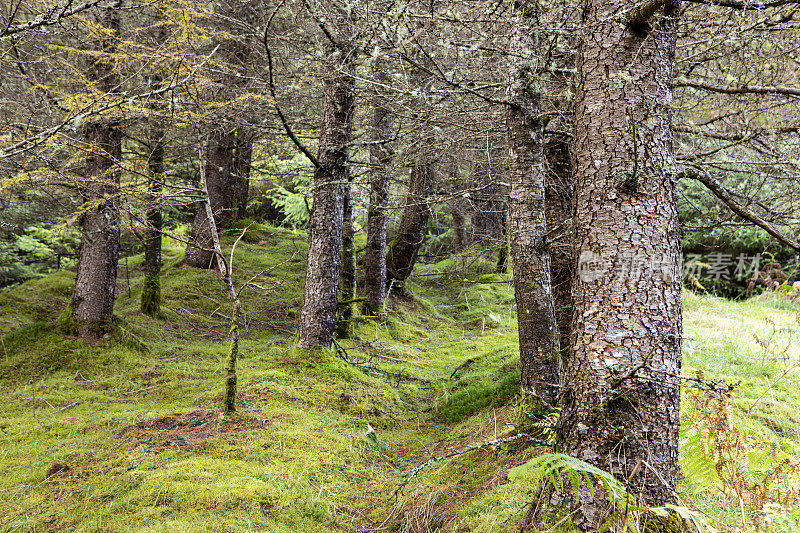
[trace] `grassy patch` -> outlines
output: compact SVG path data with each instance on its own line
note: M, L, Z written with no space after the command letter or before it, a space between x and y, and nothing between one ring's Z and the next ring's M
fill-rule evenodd
M394 491L413 468L429 460L512 432L516 421L517 338L513 287L493 271L495 262L463 255L420 268L420 274L447 273L409 279L414 301L391 299L381 320L355 320L355 335L336 350L296 350L294 329L302 297L306 247L303 233L243 222L223 237L226 251L247 227L234 256L234 279L238 285L255 276L258 283L241 294L246 317L241 331L238 412L230 421L217 418L223 400L228 309L223 284L215 273L181 266L182 248L165 240L161 282L162 314L157 320L140 312L140 294L146 283L139 255L123 264L115 310L122 332L95 346L56 332L56 319L69 302L74 274L63 271L0 294L2 346L0 357L0 445L2 461L0 530L161 531L257 530L276 531L347 531L388 526L394 530L510 531L518 525L533 494L525 479L509 479L508 471L532 458L539 450L504 447L458 455L424 469L394 500ZM769 298L735 302L685 294L686 374L743 382L734 399L733 420L755 439L774 443L786 453L798 453L800 389L796 388L798 353L796 307ZM698 508L736 523L738 513L721 510L719 494L710 489L696 494L686 482L681 493ZM693 407L685 402L683 420L691 420Z

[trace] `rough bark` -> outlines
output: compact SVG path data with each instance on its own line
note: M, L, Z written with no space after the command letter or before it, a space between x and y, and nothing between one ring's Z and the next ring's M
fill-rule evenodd
M518 58L512 63L507 93L508 102L506 120L509 149L509 225L519 332L521 371L521 389L526 395L526 411L535 422L556 407L559 390L559 378L557 354L557 332L551 285L545 207L545 168L543 147L544 129L541 117L540 96L535 89L540 74L537 62L539 51L539 12L535 0L520 0L515 3L515 28L511 47Z
M646 36L621 22L621 17L632 5L624 0L583 0L583 36L578 57L579 82L575 102L575 151L576 167L575 200L574 304L572 340L565 372L562 410L557 429L557 448L617 475L641 504L656 505L674 501L678 472L679 386L664 376L681 374L681 284L675 159L671 126L672 83L678 7L674 1L652 17L652 30ZM591 498L587 491L572 519L584 530L596 530L610 503L600 493Z
M433 190L433 166L429 163L420 163L411 168L408 191L406 198L405 205L398 228L391 247L387 255L387 284L391 285L393 289L406 294L405 281L413 270L419 251L427 232L428 221L431 210L428 202Z
M215 131L209 138L205 164L205 173L208 189L208 194L214 216L214 221L219 232L223 232L234 218L236 211L235 195L236 187L234 164L235 134L223 131ZM211 234L211 228L204 204L202 199L197 204L184 260L188 265L198 268L214 268L213 240Z
M120 245L120 172L118 163L121 158L121 132L116 121L106 117L101 117L86 126L85 138L90 151L86 161L86 185L82 192L85 201L84 210L80 218L82 234L76 280L73 292L71 308L72 323L70 328L84 339L91 340L101 337L113 327L113 312ZM107 55L116 52L116 41L120 26L120 18L117 1L113 7L105 8L102 23L106 31L96 49L105 53L97 58L87 72L87 78L96 84L98 90L105 93L113 93L117 88L119 80Z
M393 145L390 141L393 135L394 117L390 110L379 104L373 111L372 123L374 144L370 146L370 160L372 167L370 179L370 201L367 217L367 238L365 254L364 275L365 293L364 314L374 316L381 315L383 311L387 285L387 272L386 261L389 196L389 167L394 155Z
M571 291L573 270L572 265L573 177L571 155L571 142L567 137L552 138L545 142L544 151L546 166L546 183L545 196L552 284L555 313L558 326L560 352L565 355L570 339L572 313L573 309Z
M337 15L333 22L337 27L337 43L328 51L327 72L323 84L324 98L319 148L314 176L313 206L309 226L309 245L303 304L299 324L299 347L330 346L334 338L337 313L342 244L343 208L343 189L348 176L349 158L348 145L351 137L354 103L355 50L351 45L354 30L352 17L337 7L331 11Z

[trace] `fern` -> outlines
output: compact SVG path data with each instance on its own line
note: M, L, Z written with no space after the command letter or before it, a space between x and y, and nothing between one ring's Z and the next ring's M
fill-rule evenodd
M590 496L594 499L595 481L599 482L612 500L626 499L627 494L625 488L613 475L589 463L561 453L547 453L539 456L509 471L509 479L515 480L524 477L533 482L538 487L543 481L547 481L559 492L563 492L565 479L570 485L576 498L580 498L579 489L582 480L590 490Z
M723 488L723 483L716 469L715 463L710 459L706 444L709 440L703 433L703 427L696 424L684 423L681 428L680 458L679 462L686 486L695 494L712 488L719 489Z
M665 519L678 519L680 523L697 533L719 533L702 515L683 506L669 505L658 507L645 507L634 504L624 485L610 473L586 462L561 453L547 453L539 456L509 471L509 477L512 481L523 480L531 482L534 487L540 487L547 482L559 493L563 493L566 481L576 501L580 501L582 481L589 490L591 499L595 498L595 487L599 484L618 510L609 517L609 521L601 530L605 531L614 528L614 520L622 531L640 532L641 518L647 515L661 517Z

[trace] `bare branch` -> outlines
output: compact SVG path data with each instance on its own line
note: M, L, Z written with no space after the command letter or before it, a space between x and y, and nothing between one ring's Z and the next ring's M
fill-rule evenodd
M760 227L779 241L784 244L796 250L800 250L800 243L784 235L771 224L755 213L749 210L738 202L734 197L734 194L702 168L697 167L685 170L680 173L680 177L694 179L700 182L732 210L734 213Z

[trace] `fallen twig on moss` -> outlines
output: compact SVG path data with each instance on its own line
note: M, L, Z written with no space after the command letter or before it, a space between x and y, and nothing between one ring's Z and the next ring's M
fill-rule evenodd
M496 448L501 445L518 440L522 438L526 438L538 444L547 445L546 441L541 441L526 433L522 433L507 437L500 438L485 442L481 444L471 446L462 450L450 453L440 456L433 457L424 463L414 468L411 472L397 488L394 493L395 499L400 491L412 481L420 471L426 467L441 461L447 459L473 451L487 447L492 447Z

